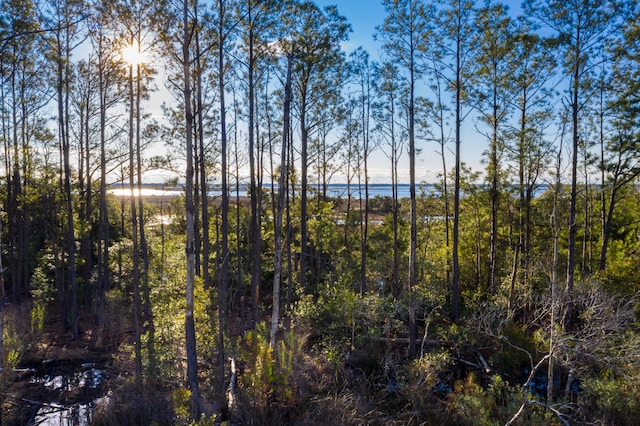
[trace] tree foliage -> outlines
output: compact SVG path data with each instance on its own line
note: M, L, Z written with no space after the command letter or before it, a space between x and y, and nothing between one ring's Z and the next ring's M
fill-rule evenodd
M96 424L132 421L142 424L231 422L293 424L439 423L444 424L568 424L579 423L633 424L639 403L638 301L640 96L637 1L525 1L519 17L502 2L387 0L374 36L383 53L347 48L350 25L337 6L320 7L313 2L236 0L138 2L0 0L0 214L0 422L24 423L25 404L39 404L31 369L46 359L71 365L110 359L108 409L95 411ZM420 161L435 151L442 163L435 183L420 173ZM390 194L377 194L371 166L382 156ZM486 142L482 171L463 162L467 147ZM127 63L122 50L129 45L144 58Z

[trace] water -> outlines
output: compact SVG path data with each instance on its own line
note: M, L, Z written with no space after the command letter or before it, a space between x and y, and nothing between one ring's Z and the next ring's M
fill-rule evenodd
M339 198L346 199L350 191L352 199L365 198L365 189L363 184L359 189L357 184L350 185L339 183L327 184L327 195L332 198ZM173 197L185 194L182 186L167 188L163 188L161 184L145 184L141 191L142 196L151 197L167 200ZM369 184L368 190L370 199L376 197L393 197L393 189L391 184ZM434 184L426 183L421 183L416 185L416 196L424 195L426 196L439 194L439 190ZM238 192L235 184L230 184L229 197L233 199L238 196L243 197L248 195L248 186L244 184L240 184ZM120 197L129 197L131 193L128 187L121 187L117 185L112 185L109 192L115 196ZM410 197L410 184L403 183L397 185L397 196L401 199ZM549 189L549 185L538 185L534 191L534 197L540 196L543 192ZM218 186L214 186L208 192L209 197L217 197L221 195L221 191ZM321 187L315 184L310 184L309 189L310 193L315 193L321 191ZM271 184L263 184L263 190L267 191L271 190ZM135 189L133 193L136 197L139 192ZM299 194L300 188L298 187L295 192ZM450 186L450 192L454 188ZM510 189L515 190L515 186ZM479 189L483 189L482 185Z
M33 423L34 425L43 426L89 426L91 423L91 415L93 411L93 407L92 404L77 404L70 407L66 407L55 403L40 408L37 413Z
M142 188L140 192L136 189L132 192L136 197L140 193L146 197L156 197L169 200L172 197L179 196L184 193L182 187L178 187L164 188L160 185L149 184ZM359 190L358 185L336 184L329 184L327 188L327 196L334 198L347 198L350 190L352 198L365 198L365 189L363 185ZM369 197L391 197L393 194L391 184L369 184ZM231 198L247 196L248 188L245 184L240 185L239 191L236 191L236 186L232 184L230 187L229 196ZM117 197L130 197L131 191L126 187L113 186L108 192ZM410 184L398 184L398 198L409 198L410 194ZM436 188L431 184L417 185L417 194L425 193L426 194L436 193ZM219 188L214 188L207 192L209 196L214 197L222 195ZM309 186L309 192L318 192L318 186L313 184ZM264 184L263 189L270 192L271 184ZM299 187L295 190L299 194Z
M91 363L86 363L77 367L63 366L55 367L46 373L39 373L30 379L30 382L43 388L49 396L49 400L41 403L34 418L30 424L34 425L57 426L90 426L93 413L97 405L108 403L109 396L96 397L101 393L101 388L106 379L105 371Z

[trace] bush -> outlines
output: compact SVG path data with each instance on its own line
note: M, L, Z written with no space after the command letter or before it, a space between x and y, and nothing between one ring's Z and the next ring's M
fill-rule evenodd
M636 425L638 420L637 416L640 411L640 389L636 381L621 377L617 377L607 370L604 370L599 377L587 378L581 383L584 393L582 406L587 418L594 419L598 419L601 424L620 425Z

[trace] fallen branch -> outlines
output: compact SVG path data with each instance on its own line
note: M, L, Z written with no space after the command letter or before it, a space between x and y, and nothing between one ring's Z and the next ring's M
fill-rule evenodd
M515 422L523 413L525 408L529 405L537 405L554 413L561 422L566 426L570 426L569 420L565 419L566 416L558 410L551 406L545 403L539 401L526 399L523 403L518 411L504 426L509 426L515 423Z

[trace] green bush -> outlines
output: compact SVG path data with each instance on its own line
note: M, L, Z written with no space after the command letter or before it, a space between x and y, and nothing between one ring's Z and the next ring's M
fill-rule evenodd
M581 383L584 391L584 397L581 405L587 414L587 418L599 419L600 424L621 425L633 425L637 424L640 407L640 389L635 379L615 376L612 372L606 370L597 377L587 378Z

